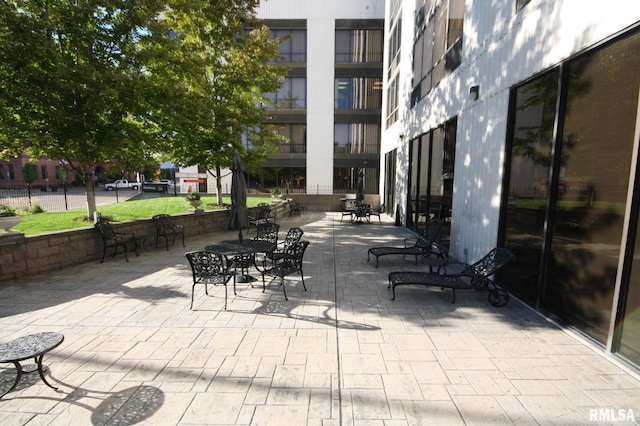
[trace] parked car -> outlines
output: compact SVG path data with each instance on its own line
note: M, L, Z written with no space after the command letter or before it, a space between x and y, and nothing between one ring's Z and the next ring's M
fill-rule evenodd
M129 182L128 180L124 179L119 179L112 183L108 183L104 185L104 190L108 190L110 191L116 189L116 185L118 189L132 189L136 190L139 188L140 184L139 182Z
M161 178L160 183L168 185L170 187L171 187L173 183L172 180L168 179L162 179Z

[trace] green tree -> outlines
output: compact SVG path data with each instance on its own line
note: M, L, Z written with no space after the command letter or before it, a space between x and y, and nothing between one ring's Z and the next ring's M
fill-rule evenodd
M26 163L22 169L24 181L27 183L29 203L31 204L31 184L38 179L37 166L31 163Z
M142 0L135 2L85 0L75 1L43 2L24 0L5 0L0 3L0 147L0 156L4 158L26 152L33 157L45 156L63 160L83 182L87 192L88 216L92 216L96 208L92 171L97 163L115 161L123 170L137 171L153 151L156 132L154 120L149 120L148 113L152 108L148 101L158 86L144 65L152 59L139 49L140 43L162 43L166 36L156 31L157 20L168 3L151 0Z
M162 82L173 81L172 87L162 86L156 113L163 132L160 136L166 141L165 152L176 165L185 166L198 165L204 167L217 181L218 203L222 204L221 183L221 169L230 164L234 151L241 152L247 169L251 170L263 161L266 156L283 138L269 122L268 106L270 101L263 94L278 90L287 71L284 67L275 65L280 40L270 40L268 28L260 25L255 16L254 1L232 0L202 1L194 0L183 8L166 11L162 24L171 35L168 48L164 45L162 54L151 54L160 60L149 68L153 75L163 75Z

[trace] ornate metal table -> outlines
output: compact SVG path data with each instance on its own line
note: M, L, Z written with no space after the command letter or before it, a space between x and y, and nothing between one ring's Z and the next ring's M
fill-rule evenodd
M64 338L63 334L52 332L42 332L21 337L6 343L0 344L0 363L12 363L16 366L17 374L16 379L11 388L0 396L2 398L16 387L20 380L23 373L30 373L38 370L40 377L45 384L57 391L57 387L52 386L46 379L44 375L42 363L44 354L57 347L63 342ZM19 362L33 357L37 364L24 367L24 369Z
M276 248L276 244L269 241L263 240L244 239L242 240L234 239L236 240L223 240L212 243L205 246L205 251L211 252L225 256L247 255L259 253L266 253L272 251ZM237 282L248 282L252 281L252 277L246 275L237 276Z
M211 252L223 255L247 254L256 253L265 253L271 251L276 247L271 241L247 239L240 240L234 239L236 240L223 240L212 243L205 246L205 251Z

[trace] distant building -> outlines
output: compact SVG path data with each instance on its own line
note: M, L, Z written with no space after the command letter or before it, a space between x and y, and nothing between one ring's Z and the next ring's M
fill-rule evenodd
M60 160L54 160L43 157L36 159L32 159L27 154L23 154L19 157L10 159L9 161L0 160L0 188L25 188L27 184L24 179L23 170L24 166L28 163L35 164L38 174L37 179L32 183L32 187L44 190L48 190L51 188L56 188L64 183L70 185L82 185L72 170L68 172L65 178L63 170L68 169ZM110 165L109 163L101 163L94 166L93 171L93 179L96 186L109 182L106 172ZM138 181L138 174L134 173L124 172L122 177L134 181Z
M300 190L312 193L327 193L355 191L359 170L364 169L365 192L377 193L379 189L380 139L383 69L384 0L325 0L318 2L291 0L261 1L256 12L271 30L273 37L291 36L280 47L280 53L284 58L282 64L290 68L281 91L270 95L280 108L271 115L282 133L291 142L280 146L279 153L269 156L264 166L264 175L251 177L250 188L254 184L269 187L279 186L283 191Z

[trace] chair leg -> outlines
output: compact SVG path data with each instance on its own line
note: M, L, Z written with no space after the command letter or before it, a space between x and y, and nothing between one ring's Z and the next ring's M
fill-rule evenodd
M192 286L192 290L191 301L190 310L192 310L194 297L195 282Z
M300 270L300 274L303 286L305 292L307 291L306 286L304 280L304 275L302 270Z
M284 296L285 300L289 301L286 293L286 286L284 281L285 281L284 277L282 277L281 280L281 284L283 288Z

